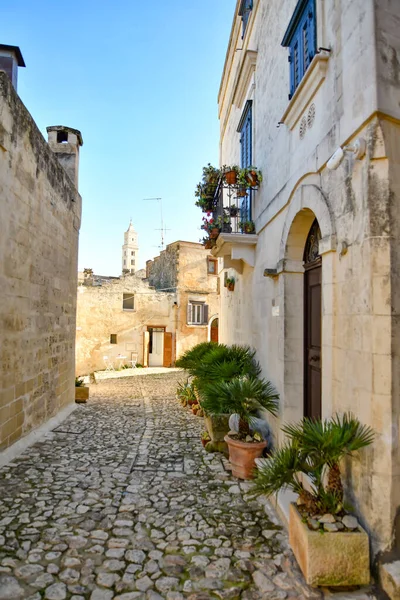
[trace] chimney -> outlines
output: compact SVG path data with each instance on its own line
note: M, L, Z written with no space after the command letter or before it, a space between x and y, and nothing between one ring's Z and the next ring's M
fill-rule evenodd
M17 89L18 67L25 67L25 63L20 50L19 47L2 44L0 44L0 71L4 71L9 77L16 91Z
M80 131L64 126L51 126L47 128L49 145L52 151L57 154L58 159L77 189L78 189L79 157L79 149L83 144L82 136Z

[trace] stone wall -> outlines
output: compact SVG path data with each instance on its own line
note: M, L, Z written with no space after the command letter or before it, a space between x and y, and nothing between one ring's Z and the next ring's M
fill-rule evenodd
M128 275L121 278L108 281L102 281L94 275L95 285L82 285L78 286L76 356L76 371L78 375L84 375L94 371L104 369L106 365L104 356L108 357L107 362L113 362L118 368L118 362L127 364L133 353L137 355L137 362L145 365L143 336L148 326L165 326L167 332L175 332L175 322L174 304L176 294L156 291L147 281L136 275ZM123 310L123 293L134 295L134 310ZM110 343L111 334L117 335L117 343ZM120 355L127 358L119 362L116 357Z
M73 184L44 139L4 73L0 72L0 278L2 292L0 298L1 338L0 349L0 448L6 447L48 419L74 400L77 257L81 210L81 199Z
M281 441L280 424L303 417L304 356L303 257L305 242L312 223L316 217L323 235L318 248L322 259L322 416L350 411L376 430L375 444L361 453L361 460L344 466L348 498L371 534L373 555L389 549L393 544L395 519L400 503L399 418L399 318L400 246L399 211L400 195L398 138L400 125L398 98L400 83L400 6L388 0L382 3L371 0L342 0L339 4L317 0L317 47L331 48L331 53L319 53L301 91L288 102L289 74L287 51L280 43L297 2L256 0L242 43L240 16L234 22L218 99L221 128L221 164L237 164L241 155L237 126L247 100L253 100L253 163L263 171L264 181L254 196L253 211L258 237L252 264L243 260L240 271L230 267L220 271L221 285L225 272L236 277L234 294L221 287L221 341L247 343L255 347L265 375L277 386L281 397L280 419L271 419L277 442ZM351 145L359 136L367 142L366 156L357 161L349 151L337 170L326 169L328 159L339 146ZM221 246L214 252L229 266L231 258ZM276 276L264 276L265 269L276 270Z

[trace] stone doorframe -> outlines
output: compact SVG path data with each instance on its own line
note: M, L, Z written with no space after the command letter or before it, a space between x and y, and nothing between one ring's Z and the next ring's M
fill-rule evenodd
M322 342L321 346L322 362L322 418L332 415L332 366L333 320L332 316L333 296L333 253L336 249L336 240L334 219L329 205L319 185L319 176L313 175L302 181L292 193L284 224L279 252L278 271L281 297L283 301L283 326L280 358L282 362L283 390L281 397L281 422L296 422L303 418L304 386L304 275L303 258L305 245L310 228L316 217L321 231L319 250L322 259Z

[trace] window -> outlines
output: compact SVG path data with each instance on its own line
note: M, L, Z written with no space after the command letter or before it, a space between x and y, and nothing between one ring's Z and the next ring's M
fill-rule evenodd
M131 251L131 256L134 256L134 251Z
M110 334L110 344L117 344L117 334Z
M68 141L68 132L64 131L57 131L57 143L67 143Z
M126 266L126 260L124 260L124 266Z
M216 275L217 273L217 259L214 259L208 258L208 274L211 274Z
M131 260L131 266L134 265L135 265L135 260Z
M316 15L315 0L299 0L283 39L282 46L289 48L290 78L290 90L289 99L292 97L316 53Z
M187 310L187 323L193 325L203 325L207 324L208 320L208 306L204 302L190 301L189 300Z
M252 165L252 101L248 100L246 104L239 123L237 131L240 133L240 143L241 167L244 168ZM252 221L251 210L251 192L249 189L246 195L240 199L239 207L240 209L240 221Z
M123 293L123 310L134 310L134 294L132 293Z
M242 39L244 36L247 25L251 11L253 7L253 0L242 0L240 6L238 15L242 17Z

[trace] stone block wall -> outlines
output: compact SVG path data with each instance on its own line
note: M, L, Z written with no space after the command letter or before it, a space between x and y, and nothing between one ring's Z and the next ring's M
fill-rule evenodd
M1 286L0 307L0 448L5 448L54 415L61 409L74 401L76 301L78 237L81 217L81 198L75 187L51 150L5 74L0 71L0 282Z

